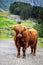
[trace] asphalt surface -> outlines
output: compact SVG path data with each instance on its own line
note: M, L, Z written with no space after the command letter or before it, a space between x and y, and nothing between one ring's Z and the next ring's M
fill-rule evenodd
M27 49L26 54L26 58L23 59L22 56L22 49L21 52L21 57L19 58L16 57L17 53L17 51L13 40L0 40L0 65L43 65L43 48L41 48L37 47L37 52L36 56L30 55L30 48Z

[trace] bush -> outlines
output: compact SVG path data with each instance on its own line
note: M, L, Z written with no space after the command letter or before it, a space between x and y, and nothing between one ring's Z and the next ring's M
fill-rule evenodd
M25 6L24 7L21 11L20 16L21 19L29 19L27 18L31 17L31 15L32 7L29 5Z
M20 15L20 10L18 6L17 9L16 7L13 13L16 15Z
M14 4L12 2L10 5L9 11L10 9L10 13L13 13L14 11Z
M20 18L23 19L28 19L29 17L27 8L24 8L21 12L20 14Z
M38 7L33 6L32 15L32 17L37 18L38 16L38 11L39 13L38 8Z
M39 37L43 37L43 25L36 23L38 24L34 25L34 28L38 31L39 35Z
M32 16L35 18L43 20L43 7L34 6L32 12Z
M43 19L43 7L40 7L39 10L39 17L42 21Z
M31 16L32 6L29 4L20 2L16 2L10 5L10 12L17 15L20 15L21 19L27 19Z
M19 16L23 19L29 19L27 18L31 17L43 20L43 7L35 6L32 7L31 5L26 3L20 2L13 2L15 3L10 4L10 8L9 9L11 13L18 15L21 15Z
M11 4L10 5L10 9L9 7L10 12L14 14L19 15L21 10L21 3L19 2L15 2Z

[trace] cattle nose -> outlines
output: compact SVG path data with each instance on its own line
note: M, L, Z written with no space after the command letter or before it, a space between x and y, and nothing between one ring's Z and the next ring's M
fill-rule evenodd
M22 36L22 34L18 34L17 37L21 38Z

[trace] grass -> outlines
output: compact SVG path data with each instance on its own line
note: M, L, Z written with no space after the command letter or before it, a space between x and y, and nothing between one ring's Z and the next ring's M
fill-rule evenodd
M18 23L14 20L9 19L4 17L0 17L0 28L6 28L8 24L10 26L15 25ZM7 24L7 25L6 26L6 24Z
M33 21L26 21L21 23L22 25L31 27L35 24L34 23Z
M0 30L0 39L7 39L7 38L11 38L14 33L14 31L10 29L9 28L8 26L13 26L17 24L17 22L15 20L13 20L3 17L2 16L0 17L0 28L8 28L8 29L5 30ZM7 26L7 25L9 25Z
M41 42L43 38L39 38L37 39Z
M38 46L42 48L43 48L43 43L39 43Z
M0 12L0 16L6 16L10 14L8 11L6 12Z
M43 48L43 41L42 43L43 38L38 38L39 43L38 44L39 47Z

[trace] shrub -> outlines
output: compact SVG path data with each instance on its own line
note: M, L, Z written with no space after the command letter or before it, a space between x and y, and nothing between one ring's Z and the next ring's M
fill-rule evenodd
M43 20L43 7L34 6L32 12L32 16L35 18Z
M43 25L36 23L38 24L34 25L34 28L38 31L39 35L39 37L43 37Z
M29 19L27 18L31 17L43 20L43 7L35 6L32 7L30 4L21 2L15 2L11 4L10 3L10 8L9 9L11 13L18 15L21 15L19 16L23 19Z
M10 6L9 11L10 9L10 13L13 13L14 11L14 4L11 3Z
M21 19L29 19L27 18L31 17L31 15L32 7L29 5L25 6L24 7L21 11L20 16Z
M20 18L23 19L28 19L29 17L27 8L24 8L21 12L20 14Z
M30 17L31 16L32 6L29 4L20 2L16 2L10 5L10 12L17 15L21 15L19 16L23 19L26 19Z
M21 10L21 3L19 2L15 2L11 4L10 5L10 9L9 7L10 12L14 14L19 15Z
M32 17L37 18L38 16L38 12L39 12L37 7L33 6L32 15Z

